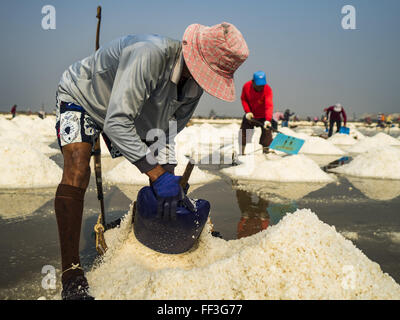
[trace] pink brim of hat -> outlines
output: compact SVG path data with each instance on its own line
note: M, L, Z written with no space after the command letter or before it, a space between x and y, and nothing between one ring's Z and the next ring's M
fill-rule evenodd
M199 24L192 24L187 27L184 33L182 44L184 60L191 74L195 80L206 92L215 97L228 102L233 102L235 99L235 90L233 77L222 75L216 72L207 64L202 56L198 43L198 36L202 28L206 28ZM207 49L212 50L212 47Z

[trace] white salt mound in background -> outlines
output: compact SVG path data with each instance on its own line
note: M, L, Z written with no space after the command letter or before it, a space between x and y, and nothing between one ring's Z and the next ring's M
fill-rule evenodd
M50 187L58 185L61 181L62 171L60 167L53 161L35 149L31 148L29 145L7 139L0 138L0 166L1 170L0 181L0 188L23 188L46 187Z
M11 120L19 129L19 131L26 133L34 139L41 142L46 143L50 143L56 140L56 129L55 131L56 117L54 116L48 116L44 119L41 119L37 116L32 116L20 115Z
M247 156L238 158L244 163L239 165L223 169L220 171L233 179L241 180L239 179L269 181L294 182L331 182L335 180L332 177L320 169L318 165L312 160L304 155L294 155L282 157L277 156L273 158L260 154L262 155Z
M353 145L357 143L358 141L349 135L345 134L337 133L335 134L329 138L328 137L328 141L329 141L336 145Z
M146 185L149 183L149 178L138 170L137 167L125 159L115 167L109 171L104 174L104 180L110 183L118 184L119 183L123 184ZM218 178L216 175L210 174L201 170L196 166L195 166L190 177L189 182L191 184L199 184L209 182ZM175 175L182 175L185 169L188 160L183 160L181 159L175 169Z
M22 129L12 121L0 118L0 138L13 140L23 144L29 145L30 147L38 150L38 151L47 155L51 155L61 152L57 149L51 148L47 145L48 139L42 139L40 135L41 131L34 131L32 128L32 132L29 132L27 127ZM55 140L55 130L53 130L53 140Z
M276 225L250 237L228 241L211 236L211 227L208 223L200 237L197 247L186 253L175 255L160 254L140 244L134 236L131 224L131 214L127 215L119 228L110 230L104 234L109 248L100 264L87 274L90 287L90 293L98 299L276 299L400 299L400 287L388 274L384 274L379 265L368 259L351 241L347 240L332 227L320 221L316 215L306 208L287 215Z
M353 146L352 147L349 151L353 153L361 153L366 152L374 148L385 146L400 146L400 142L394 138L382 132L379 133L372 137L367 137L359 142Z
M351 162L342 166L330 170L330 171L353 176L382 179L393 179L395 180L400 179L400 150L389 146L382 146L384 147L373 148L369 151L356 156Z
M323 138L310 136L304 133L300 132L296 132L286 127L279 129L280 132L286 135L295 137L301 139L305 140L303 145L299 152L305 154L321 154L343 155L344 151L335 146L333 143Z

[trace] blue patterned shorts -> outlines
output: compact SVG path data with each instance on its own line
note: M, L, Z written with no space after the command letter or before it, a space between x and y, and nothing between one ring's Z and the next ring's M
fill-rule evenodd
M56 127L57 139L60 149L64 146L73 143L85 142L91 144L92 148L92 153L93 155L95 145L102 129L97 125L90 115L80 106L73 103L68 103L60 101L57 105L56 114ZM102 134L105 142L111 155L113 158L121 156L120 152L114 147L106 135Z

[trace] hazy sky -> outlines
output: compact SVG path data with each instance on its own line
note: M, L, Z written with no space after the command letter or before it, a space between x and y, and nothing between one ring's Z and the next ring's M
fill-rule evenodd
M207 115L212 108L219 114L239 116L243 113L240 101L241 88L256 70L264 70L274 93L275 110L289 108L301 115L320 115L325 107L341 101L349 115L370 112L400 112L400 46L399 42L400 20L400 0L268 0L261 1L251 0L207 0L191 1L187 0L139 1L106 0L100 1L2 0L0 14L0 110L8 111L14 103L21 109L39 110L43 102L48 112L54 108L56 88L62 73L70 64L92 53L95 45L96 17L96 7L100 4L103 10L100 42L105 43L122 35L140 33L157 33L180 40L186 27L192 23L212 25L225 21L232 23L242 32L250 50L250 57L239 69L235 76L237 99L232 103L225 103L205 94L195 113L199 115ZM41 24L43 16L41 12L43 5L54 5L56 12L56 30L43 30ZM356 10L356 30L343 30L341 23L343 16L341 10L344 5L353 5Z

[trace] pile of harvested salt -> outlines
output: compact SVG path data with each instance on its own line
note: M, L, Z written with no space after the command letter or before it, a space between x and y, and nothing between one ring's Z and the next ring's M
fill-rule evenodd
M329 138L327 139L331 142L336 145L353 145L357 143L357 140L352 137L351 136L346 134L337 133L335 134Z
M281 157L277 156L273 158L260 154L262 155L256 155L240 157L242 164L220 170L220 171L233 179L239 180L243 179L250 180L272 181L291 182L331 182L335 180L332 177L320 169L320 167L312 160L304 155L296 155Z
M92 295L99 299L259 299L400 299L400 286L387 274L383 273L379 265L368 259L351 241L347 240L332 227L320 221L317 216L308 209L303 209L287 215L276 225L250 237L227 241L211 236L211 227L208 223L200 237L197 247L183 254L171 255L157 253L138 242L132 231L131 214L127 215L119 228L106 231L105 236L109 249L103 257L102 262L87 274Z
M8 139L0 138L0 168L2 168L2 173L0 176L0 188L23 188L46 187L50 187L58 185L61 181L62 171L60 167L53 161L35 149L26 144Z
M349 163L339 167L330 170L330 171L344 174L352 176L356 176L369 178L386 179L392 179L396 180L400 179L400 150L389 146L384 146L382 147L372 148L370 151L363 153L357 156Z
M372 137L367 137L359 142L353 146L352 147L349 151L353 153L361 153L366 152L374 148L380 147L383 146L400 146L400 142L396 139L382 132L379 133Z
M19 129L22 132L29 135L33 139L45 143L50 143L56 140L56 133L55 128L56 120L55 116L48 116L44 119L40 119L39 117L35 116L28 116L20 115L15 118L11 120Z
M109 183L118 184L124 184L145 185L149 183L149 179L147 175L143 174L131 163L125 159L112 169L104 174L104 180ZM197 166L195 166L190 177L189 182L191 184L200 184L209 182L218 178L216 175L211 174L199 169ZM179 175L183 174L187 164L188 160L180 160L175 170L175 174Z
M284 134L305 140L305 141L299 153L308 154L319 154L342 155L344 154L343 150L342 150L337 147L331 142L323 138L310 136L304 133L294 131L288 128L281 128L280 131Z
M13 121L6 120L4 119L0 119L0 138L7 139L15 141L18 141L18 143L26 144L44 154L49 156L60 152L59 149L50 148L47 144L46 139L43 140L40 135L40 133L34 133L33 130L30 134L25 127L22 131L22 129L16 125ZM53 141L55 138L55 130L53 130Z

